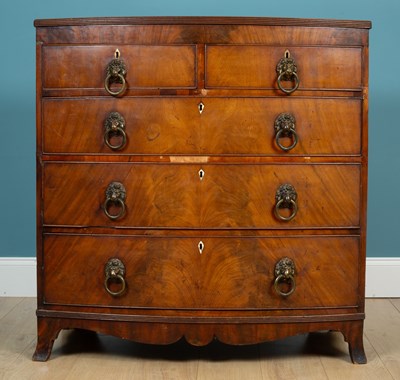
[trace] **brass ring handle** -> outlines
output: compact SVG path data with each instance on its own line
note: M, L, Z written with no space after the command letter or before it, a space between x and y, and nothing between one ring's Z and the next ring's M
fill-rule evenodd
M279 211L280 206L285 202L287 202L286 199L282 198L276 203L275 208L275 214L277 217L279 219L283 221L289 221L293 219L296 216L298 209L296 201L292 199L289 200L291 205L293 206L293 210L290 216L289 217L285 217L280 214Z
M119 198L114 199L110 198L107 198L104 204L104 212L109 219L115 220L121 217L125 214L125 204L123 200ZM111 203L118 203L120 206L120 211L116 214L115 215L111 214L108 212L108 208Z
M287 183L279 186L276 192L275 199L275 207L274 209L276 217L280 220L286 222L292 220L296 216L298 209L297 202L298 198L297 193L293 185ZM284 208L292 209L290 216L286 217L280 214L279 209Z
M280 148L285 151L288 151L292 149L297 145L298 141L298 136L295 130L291 128L287 131L281 128L276 134L275 139L276 143L279 147ZM285 146L280 143L280 141L279 141L282 135L283 134L291 134L293 137L293 141L291 145L289 146Z
M279 295L283 297L287 297L293 293L296 287L296 282L294 278L296 271L295 263L291 258L287 257L283 257L276 263L274 272L275 276L274 286L275 290ZM282 291L280 285L283 282L289 283L290 287L289 291L285 292Z
M278 86L280 90L287 94L290 94L297 90L299 86L299 80L298 76L296 72L292 72L291 75L292 82L294 77L294 86L291 88L286 88L282 86L281 82L283 78L287 76L287 72L283 72L279 74L277 81Z
M123 184L119 182L111 182L108 186L105 192L106 198L103 207L104 212L106 216L112 220L115 220L122 217L125 213L126 208L125 203L126 196L126 192L125 188ZM111 203L117 203L120 207L120 211L116 214L110 214L108 209Z
M110 295L114 296L118 296L122 294L125 290L126 286L126 282L123 276L118 274L119 275L113 275L115 276L110 275L105 278L104 286L106 290ZM109 289L108 284L108 283L111 278L113 280L118 279L121 284L121 287L119 291L114 292Z
M124 75L123 75L119 73L115 75L109 74L107 76L104 83L105 88L108 93L113 96L117 96L121 94L125 91L126 87L126 81ZM118 78L119 83L122 83L121 87L116 91L112 91L110 88L110 80L113 78Z
M290 94L297 90L299 86L299 78L297 74L297 65L294 58L291 55L289 50L286 50L283 58L281 58L277 65L276 70L278 74L277 83L280 90L287 94ZM290 81L294 82L293 88L286 88L282 85L281 81Z
M281 274L277 276L274 282L274 286L275 290L279 295L283 297L287 297L292 294L295 290L296 286L296 283L293 275L289 275L285 276L284 274ZM289 291L287 292L282 292L279 286L279 285L282 280L288 281L291 283L291 287Z
M104 268L105 279L104 284L105 289L110 295L115 296L119 296L125 291L126 287L126 282L124 277L126 272L125 266L123 262L118 258L113 258L109 259ZM112 291L109 287L109 281L117 282L121 284L119 291Z
M127 140L127 136L125 130L120 127L116 127L116 129L109 129L105 131L104 136L104 141L105 143L110 149L115 150L119 150L123 148L126 144ZM109 139L112 134L118 134L122 135L122 139L121 143L116 145L112 145Z

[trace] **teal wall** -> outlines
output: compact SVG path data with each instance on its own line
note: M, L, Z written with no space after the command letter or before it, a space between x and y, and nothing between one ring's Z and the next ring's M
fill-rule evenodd
M370 149L368 229L367 253L368 257L381 257L400 256L399 242L400 232L400 196L396 195L400 188L400 159L399 155L400 133L399 113L400 109L400 71L397 66L400 62L399 30L400 0L337 0L326 2L322 0L287 0L283 1L251 0L242 1L226 0L141 0L69 0L65 1L47 0L13 0L2 3L0 7L0 29L2 38L0 62L0 125L1 134L0 147L0 257L35 256L35 32L32 21L37 18L108 16L198 15L211 16L264 16L287 17L355 19L371 20L373 24L370 41Z

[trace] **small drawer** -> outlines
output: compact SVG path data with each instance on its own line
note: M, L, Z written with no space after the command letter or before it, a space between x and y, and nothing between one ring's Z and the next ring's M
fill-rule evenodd
M340 165L326 164L260 164L258 165L211 165L203 166L204 176L201 186L202 203L201 226L216 228L262 228L266 229L275 228L358 228L360 224L359 212L360 208L360 174L361 166L357 164L344 164Z
M353 264L358 262L359 237L343 237L309 236L303 237L231 238L202 237L198 238L167 238L155 237L47 235L44 240L44 300L48 304L83 305L93 306L142 308L247 310L262 309L289 310L297 308L303 309L321 307L340 308L357 306L359 268ZM288 268L287 278L280 271ZM203 251L199 252L199 240L203 245Z
M124 45L118 47L120 60L124 62L126 69L126 88L196 88L196 45ZM107 76L106 69L111 60L115 58L116 46L43 46L43 89L104 89Z
M361 155L361 134L362 104L360 99L300 98L293 97L261 98L238 98L206 98L202 100L204 104L204 110L201 116L202 148L202 154L212 154L287 155Z
M43 212L45 225L98 226L154 228L218 228L222 229L277 228L358 228L360 223L360 165L356 164L296 164L292 165L280 164L239 165L225 164L218 165L170 164L155 164L105 163L93 164L48 162L44 164Z
M199 181L198 168L189 168L184 165L112 163L90 164L72 163L66 164L49 162L44 165L44 186L43 190L44 224L53 225L130 227L153 227L157 228L180 227L199 227Z
M43 147L44 153L62 153L83 154L87 153L120 154L199 154L200 129L198 106L199 100L187 98L125 98L117 99L111 98L83 99L46 99L42 100L43 118Z
M278 89L278 74L276 70L278 64L288 49L291 58L295 60L297 70L298 90L331 89L360 90L362 86L362 74L361 65L362 59L361 48L309 47L286 47L255 45L208 45L206 49L206 88L241 88ZM290 90L296 83L285 83L282 79L282 86ZM292 77L291 81L295 81Z

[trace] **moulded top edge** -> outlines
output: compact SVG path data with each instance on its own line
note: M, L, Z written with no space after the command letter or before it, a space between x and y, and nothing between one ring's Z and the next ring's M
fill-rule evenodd
M294 26L317 27L357 28L368 29L372 26L371 21L359 20L350 20L299 18L252 17L221 17L213 16L209 17L197 16L184 17L157 16L153 17L102 17L80 18L41 19L34 20L34 27L41 27L72 26L99 25L162 25L169 24L182 25L186 24L193 25L252 25L275 26Z

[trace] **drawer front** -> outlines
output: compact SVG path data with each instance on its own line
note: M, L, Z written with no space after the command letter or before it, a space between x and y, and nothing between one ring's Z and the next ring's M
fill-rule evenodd
M353 307L357 305L358 280L358 259L359 237L285 237L263 238L201 238L204 249L200 255L198 248L199 238L180 238L89 236L62 236L48 235L44 241L44 298L46 303L116 307L184 309L282 309L328 307ZM275 266L283 257L287 257L295 264L293 278L286 281L278 280L276 289L274 285L276 279ZM121 279L106 275L105 267L111 258L118 258L125 267ZM288 293L294 287L293 294L283 297L279 292ZM123 288L124 281L125 290L119 295L110 295L107 290L118 294Z
M128 164L55 164L49 163L45 165L43 198L44 202L44 223L51 225L97 226L170 227L198 227L199 204L198 183L199 177L196 168L189 170L184 166L140 164L136 165ZM120 183L125 187L126 197L123 205L117 201L107 201L106 192L110 184L116 182ZM123 206L125 210L124 214L115 220L106 215L105 210L113 217L123 212Z
M43 148L45 153L100 153L145 154L188 154L199 153L200 130L198 105L199 99L183 98L179 99L169 98L137 98L125 99L97 98L95 102L91 99L43 99ZM123 131L108 131L110 126L107 122L113 112L118 112L124 123ZM124 144L123 132L126 136Z
M256 88L277 89L277 78L276 67L281 58L285 56L286 47L254 45L208 45L206 49L206 87L211 88L215 87ZM361 48L300 47L289 47L290 55L296 62L299 81L299 89L360 89L362 85L362 72L361 65L362 59ZM290 88L290 83L283 86Z
M139 45L125 45L118 48L120 52L120 59L125 62L127 73L125 78L128 88L192 88L196 87L196 45L153 46ZM106 69L110 61L114 59L116 46L44 46L43 51L43 88L68 89L78 88L85 89L104 89L104 84L106 77Z
M360 222L359 218L360 196L360 165L283 165L210 165L204 168L204 178L202 182L202 226L206 226L222 228L253 228L358 227ZM283 184L290 184L298 195L292 204L290 200L286 206L281 203L277 209L276 193ZM283 221L281 217L292 219ZM277 218L276 211L281 216Z
M251 154L270 155L278 154L311 155L348 154L359 155L361 147L361 101L353 99L282 98L249 98L203 99L204 110L201 116L202 150L204 154ZM278 119L283 114L287 114L290 122L294 122L294 127L290 124L294 132L285 133L275 129L275 123L281 127L285 127L285 122L280 123ZM285 150L293 145L291 149Z
M256 228L359 227L360 187L360 165L334 165L330 164L296 165L236 165L136 164L77 164L45 163L44 168L44 223L50 225L159 227L202 228ZM105 192L112 182L122 183L127 194L123 201L109 200ZM297 194L296 198L277 204L276 192L284 184L291 184ZM120 216L114 220L106 215L105 208L110 216ZM287 222L281 218L293 218Z
M361 144L361 101L357 99L242 98L203 98L139 98L121 99L97 98L96 103L88 99L43 99L43 145L45 153L111 153L134 154L201 154L205 155L246 154L268 155L281 154L311 155L360 154ZM125 144L123 144L123 132L106 132L105 122L112 112L118 112L124 121ZM284 113L294 119L294 132L284 133L274 128L279 116ZM204 105L204 110L200 115L198 107L201 100ZM284 150L294 144L297 139L294 147L288 151Z

